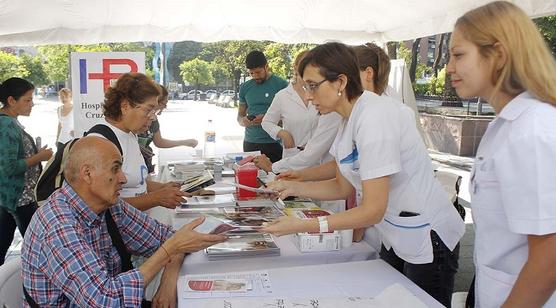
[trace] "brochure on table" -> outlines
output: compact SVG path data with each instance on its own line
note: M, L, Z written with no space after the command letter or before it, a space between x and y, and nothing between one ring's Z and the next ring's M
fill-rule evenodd
M273 292L270 275L267 270L261 271L235 272L220 274L194 275L185 275L185 290L183 290L183 298L221 298L251 296L267 296Z

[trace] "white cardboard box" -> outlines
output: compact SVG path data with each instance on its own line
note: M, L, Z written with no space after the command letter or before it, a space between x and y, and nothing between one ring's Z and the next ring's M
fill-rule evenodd
M294 235L295 243L298 248L301 252L315 252L332 251L336 251L341 249L341 237L338 231L336 231L329 233L298 233Z

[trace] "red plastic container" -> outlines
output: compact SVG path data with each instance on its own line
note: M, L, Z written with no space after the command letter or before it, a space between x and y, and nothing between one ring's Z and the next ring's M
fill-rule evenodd
M248 186L257 188L259 186L257 181L258 169L254 163L247 163L239 167L236 172L236 182L240 184ZM257 196L257 193L238 188L237 189L237 196L239 199L243 199Z

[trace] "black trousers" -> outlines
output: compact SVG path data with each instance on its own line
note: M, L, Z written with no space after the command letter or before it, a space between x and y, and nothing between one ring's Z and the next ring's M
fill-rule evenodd
M4 208L0 206L0 266L4 263L7 252L13 240L15 229L18 228L23 237L30 221L37 208L37 202L33 202L28 205L17 207L15 213L10 213Z
M261 151L261 153L266 155L270 160L273 163L282 159L282 146L278 143L252 143L245 141L243 143L243 152L257 151Z
M389 264L416 284L422 289L446 307L451 307L451 300L454 287L454 279L458 268L459 252L459 242L452 252L446 246L435 232L431 230L431 238L434 258L432 263L424 264L413 264L405 261L397 256L393 249L387 250L383 244L380 253L380 257Z

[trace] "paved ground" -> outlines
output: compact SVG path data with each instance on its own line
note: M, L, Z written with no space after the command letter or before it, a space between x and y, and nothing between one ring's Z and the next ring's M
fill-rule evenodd
M226 109L210 105L205 102L181 101L172 101L165 112L160 117L162 136L170 139L187 138L196 138L201 141L208 118L213 120L216 132L217 143L216 154L222 154L229 152L242 152L243 130L236 122L237 109ZM472 256L474 235L469 204L470 199L468 191L469 171L474 159L435 152L430 152L431 156L440 170L445 170L461 175L463 179L460 194L460 200L467 210L466 227L467 231L461 242L460 255L460 267L455 284L455 291L467 291L474 272ZM30 117L23 117L19 119L33 137L41 136L44 144L54 145L57 121L55 109L58 105L57 101L35 99L35 106ZM194 149L181 147L169 150L162 150L157 155L164 156L166 160L177 159L185 153L194 154ZM21 244L21 237L17 231L7 258L18 256ZM202 148L202 141L198 147Z

